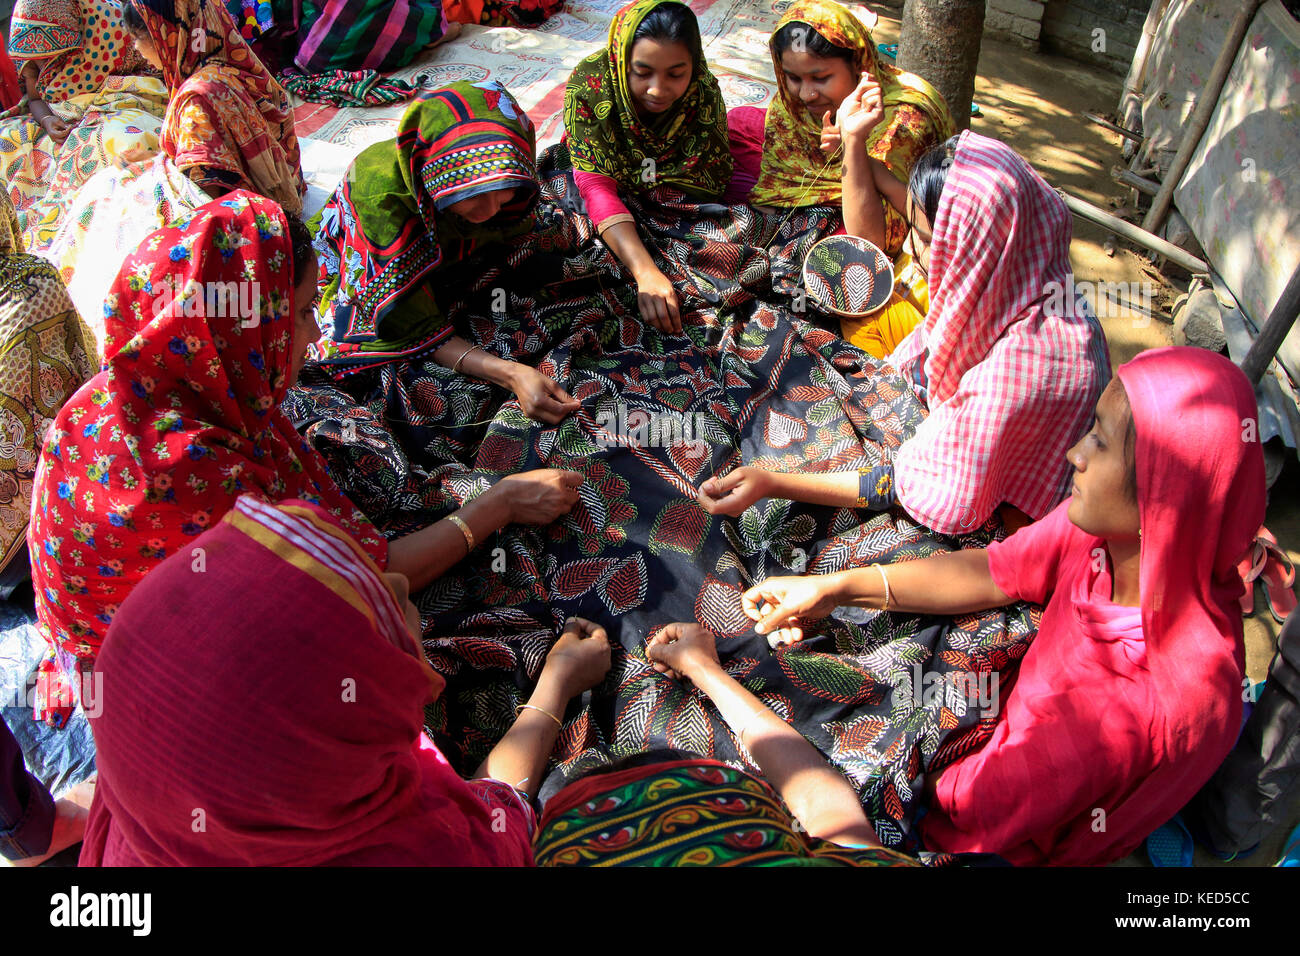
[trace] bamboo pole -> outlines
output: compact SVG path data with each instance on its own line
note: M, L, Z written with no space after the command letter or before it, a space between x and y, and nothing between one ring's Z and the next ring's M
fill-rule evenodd
M1254 386L1259 382L1300 313L1300 268L1298 266L1253 343L1241 366L1243 371Z
M1130 111L1135 107L1140 109L1150 51L1163 16L1171 0L1159 0L1152 3L1147 15L1142 34L1134 56L1117 111L1121 123L1132 125L1134 121Z
M1162 227L1173 202L1173 194L1188 167L1218 104L1218 100L1243 39L1263 0L1244 0L1233 22L1205 87L1200 94L1177 153L1157 195L1142 225L1147 232L1155 233Z
M1140 143L1143 139L1143 135L1134 131L1111 122L1095 113L1088 112L1084 114L1087 119L1096 124L1112 131L1129 140Z
M1153 196L1157 194L1160 186L1158 182L1139 176L1129 170L1120 168L1112 168L1111 174L1113 179L1118 183L1129 187L1145 195Z
M1120 236L1170 260L1193 274L1208 274L1209 268L1207 263L1164 239L1148 232L1138 226L1121 219L1098 207L1079 198L1058 190L1071 212L1081 217L1104 227Z

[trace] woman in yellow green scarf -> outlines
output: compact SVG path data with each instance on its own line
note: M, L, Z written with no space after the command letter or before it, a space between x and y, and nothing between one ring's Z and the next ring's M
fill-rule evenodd
M836 112L861 84L868 98L878 94L884 113L866 137L866 153L884 165L902 184L907 182L913 165L925 151L954 134L953 122L942 96L925 79L880 62L869 28L851 10L832 0L798 0L785 13L769 41L779 92L768 111L763 136L761 170L749 199L755 205L786 208L815 205L845 205L846 230L874 242L893 257L901 250L908 231L906 219L876 192L870 176L846 189L844 176L850 164L841 144ZM728 117L737 137L756 132L757 110L740 108Z
M661 184L673 187L702 202L718 202L726 189L733 171L723 98L704 58L697 20L687 5L676 0L637 0L618 11L611 24L607 46L578 63L568 83L565 98L566 139L574 170L575 183L599 234L636 280L640 313L661 331L680 333L681 323L676 290L654 263L618 193L648 193Z

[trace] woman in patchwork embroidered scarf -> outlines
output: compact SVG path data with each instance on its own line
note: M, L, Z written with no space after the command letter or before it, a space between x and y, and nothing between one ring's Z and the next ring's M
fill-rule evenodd
M1104 865L1128 854L1191 799L1226 757L1240 733L1244 660L1238 564L1259 529L1265 510L1264 461L1253 427L1258 414L1251 384L1226 357L1193 347L1150 349L1122 367L1100 398L1092 430L1064 455L1072 472L1071 496L1041 520L992 545L886 566L873 566L827 575L772 578L745 593L745 609L761 631L799 640L807 627L843 605L921 614L960 615L1019 601L1046 605L1039 628L986 740L927 777L928 812L919 825L926 849L997 853L1016 865Z
M837 110L862 82L881 100L883 114L867 135L864 152L880 161L898 181L905 183L921 154L954 134L954 126L944 99L925 79L880 62L870 30L853 12L832 0L799 0L785 12L769 42L779 91L767 113L752 107L737 108L728 119L740 164L752 169L761 140L761 168L748 200L756 205L774 207L841 205L846 194L866 202L860 182L843 179L853 170L836 126ZM845 207L846 230L874 242L893 257L900 251L909 228L903 215L878 196L872 197L880 215L864 222L853 219L850 206Z
M147 69L123 25L117 4L110 0L18 0L9 27L8 53L20 68L25 101L0 116L0 162L28 249L42 250L58 231L68 207L67 197L101 168L142 159L157 152L168 93L160 79L135 75Z
M7 597L15 585L27 575L26 533L31 511L34 472L46 431L66 400L95 372L93 338L74 308L54 267L40 258L24 254L17 217L9 198L0 190L0 418L3 422L4 445L0 445L0 598Z
M277 201L289 214L300 214L306 187L302 172L291 98L249 48L220 0L126 0L123 9L124 20L144 58L163 73L170 97L162 135L162 149L174 164L213 198L235 189L247 189Z
M673 623L653 633L645 652L663 680L687 680L713 703L735 731L763 778L716 761L676 751L651 752L591 773L571 783L548 800L534 846L539 866L915 866L917 861L882 846L853 787L808 741L721 667L713 634L695 623Z
M340 377L398 360L413 361L430 354L438 364L512 390L528 416L553 425L581 406L556 383L529 366L500 359L458 336L439 299L439 280L472 256L530 231L538 192L534 166L535 130L527 115L500 83L459 82L417 97L401 118L396 139L375 144L361 153L320 215L316 243L321 256L321 314L327 337L321 343L320 363Z
M151 232L190 213L210 199L237 189L247 189L276 201L290 214L300 213L305 190L290 98L251 51L220 0L124 0L123 19L146 59L162 71L170 97L160 139L161 151L151 162L98 172L70 199L64 225L40 253L57 264L75 303L103 346L103 302L126 256Z
M421 730L426 706L435 705L446 684L423 656L418 617L402 575L382 572L369 552L319 508L302 502L270 503L242 496L215 525L190 543L207 556L203 573L196 574L188 551L164 560L124 601L96 667L102 678L103 703L91 719L99 774L80 861L83 866L518 866L530 865L534 816L527 799L536 794L560 729L558 718L572 698L602 681L612 653L604 630L574 618L548 654L536 690L471 780L463 780ZM203 829L193 826L195 807L206 813Z
M35 501L29 534L38 617L66 675L90 668L118 606L145 575L177 550L189 555L194 540L247 492L270 502L291 498L312 501L329 510L380 565L406 575L416 589L426 586L491 534L512 521L547 524L574 506L581 475L549 469L509 476L452 516L389 543L335 484L318 454L300 437L280 407L315 338L316 260L307 229L266 198L240 190L151 235L127 262L105 305L108 315L106 367L66 404L51 427L34 482Z
M611 23L607 47L583 60L570 76L565 95L566 140L574 169L575 183L597 230L637 283L640 314L662 332L681 332L679 302L673 285L655 265L619 192L641 195L660 185L670 186L701 202L719 202L733 173L725 108L719 87L704 58L697 19L686 5L675 0L639 0L619 10Z
M816 504L877 510L900 506L917 522L940 533L956 535L978 528L1004 505L1035 520L1044 517L1062 500L1070 485L1070 468L1064 453L1086 431L1096 401L1110 374L1105 333L1082 300L1072 299L1069 248L1072 218L1061 198L1020 156L1003 143L967 131L927 154L916 165L909 188L883 174L879 182L899 210L906 209L913 228L911 251L930 281L930 309L925 319L887 359L927 406L930 414L892 456L884 454L856 473L782 474L746 465L701 486L700 501L710 513L738 515L763 497L787 498Z

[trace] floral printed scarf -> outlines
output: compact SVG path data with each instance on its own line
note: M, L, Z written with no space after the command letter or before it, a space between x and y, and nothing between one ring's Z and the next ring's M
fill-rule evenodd
M241 494L254 494L269 502L300 498L328 509L380 564L386 559L386 541L335 485L318 455L304 443L279 407L287 392L294 321L291 247L284 214L276 204L245 191L201 207L179 225L154 232L126 262L106 302L108 333L105 368L66 404L52 425L35 479L35 502L29 534L38 617L49 638L86 666L95 658L116 610L134 586L166 557L181 550L226 513Z
M725 105L717 82L702 56L694 63L691 83L682 98L664 115L649 123L639 118L629 90L628 73L634 36L643 19L658 7L677 0L639 0L618 11L611 24L607 46L583 60L572 73L565 93L565 119L568 146L574 169L615 178L621 187L636 191L646 190L647 161L653 161L653 184L668 183L707 200L718 201L731 178L733 165L728 139Z
M850 10L832 0L800 0L788 9L773 34L791 23L805 23L833 45L856 52L855 74L868 70L881 86L885 110L883 118L867 139L867 153L884 163L900 180L906 180L914 163L926 149L950 137L955 129L943 96L922 78L880 62L870 31ZM829 163L820 148L821 125L789 94L780 57L772 46L772 56L779 92L768 112L760 176L749 198L756 204L784 207L841 203L841 164ZM899 126L918 119L917 110L924 118L912 135L899 135Z

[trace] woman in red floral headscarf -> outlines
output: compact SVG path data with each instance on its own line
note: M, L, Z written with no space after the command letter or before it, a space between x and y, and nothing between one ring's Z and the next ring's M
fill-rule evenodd
M269 501L303 499L327 509L380 565L407 575L416 590L428 584L487 536L512 520L546 525L577 502L576 473L545 469L507 477L459 513L389 544L330 478L323 460L303 441L279 406L304 364L307 347L318 333L314 318L315 263L306 229L270 200L241 191L201 207L188 219L153 234L129 257L106 302L106 367L66 404L51 426L34 481L33 517L28 533L38 617L50 640L65 654L64 671L89 669L118 606L142 578L167 556L186 549L244 493Z

